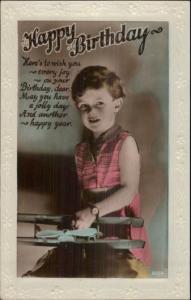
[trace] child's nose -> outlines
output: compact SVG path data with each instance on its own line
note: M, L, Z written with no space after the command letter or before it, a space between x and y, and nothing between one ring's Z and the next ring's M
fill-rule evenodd
M90 106L92 107L89 107L88 111L89 115L90 116L94 116L96 113L96 108L94 106Z

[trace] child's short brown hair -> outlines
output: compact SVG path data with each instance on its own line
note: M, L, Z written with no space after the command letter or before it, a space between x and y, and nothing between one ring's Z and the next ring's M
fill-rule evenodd
M109 89L108 90L113 98L113 99L117 99L125 96L123 89L121 85L120 78L113 72L112 72L105 67L103 66L90 66L81 70L77 75L73 82L72 87L72 97L74 101L77 101L78 97L80 97L84 94L87 89L98 89L105 86Z

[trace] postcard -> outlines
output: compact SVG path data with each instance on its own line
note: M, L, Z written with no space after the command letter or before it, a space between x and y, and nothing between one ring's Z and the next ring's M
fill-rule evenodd
M188 51L188 2L164 1L151 2L147 1L45 1L41 2L15 1L2 4L2 110L2 151L1 258L2 299L173 299L189 299L189 168L189 144Z

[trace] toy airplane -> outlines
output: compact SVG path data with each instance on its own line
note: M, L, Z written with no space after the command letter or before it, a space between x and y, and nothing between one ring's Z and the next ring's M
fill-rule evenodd
M71 223L72 216L56 216L40 215L22 214L18 214L18 222L33 223L35 228L34 237L18 237L18 242L27 245L52 246L57 246L70 243L80 244L84 245L91 244L107 244L115 249L119 249L123 250L135 248L143 248L145 243L144 241L140 240L123 239L115 238L115 239L108 237L102 239L102 234L99 230L99 224L114 224L118 226L123 225L138 227L142 227L144 222L142 218L118 217L103 217L98 219L95 223L98 228L91 228L71 230L67 229L59 230L41 230L37 224L63 225L60 227L69 227Z
M45 240L48 238L52 238L56 239L61 242L67 241L72 242L76 241L79 238L83 238L88 240L88 241L92 239L95 241L96 237L100 236L96 228L86 228L88 229L69 230L44 230L37 232L36 237L39 239Z

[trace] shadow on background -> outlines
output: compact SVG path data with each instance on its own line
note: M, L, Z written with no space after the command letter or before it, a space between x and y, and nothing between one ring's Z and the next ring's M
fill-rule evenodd
M43 194L51 197L51 201L49 201L49 209L46 205L45 212L50 209L50 213L65 214L72 214L78 209L79 203L79 188L78 186L74 158L69 156L50 154L44 154L24 153L20 152L18 155L18 191L20 192L18 198L18 212L23 212L23 206L22 195L28 193L32 193L38 196L39 194L39 202L36 200L41 208L40 210L44 210L40 202ZM31 213L31 205L28 200L28 209L25 203L24 207L25 212ZM42 211L38 213L44 213Z

